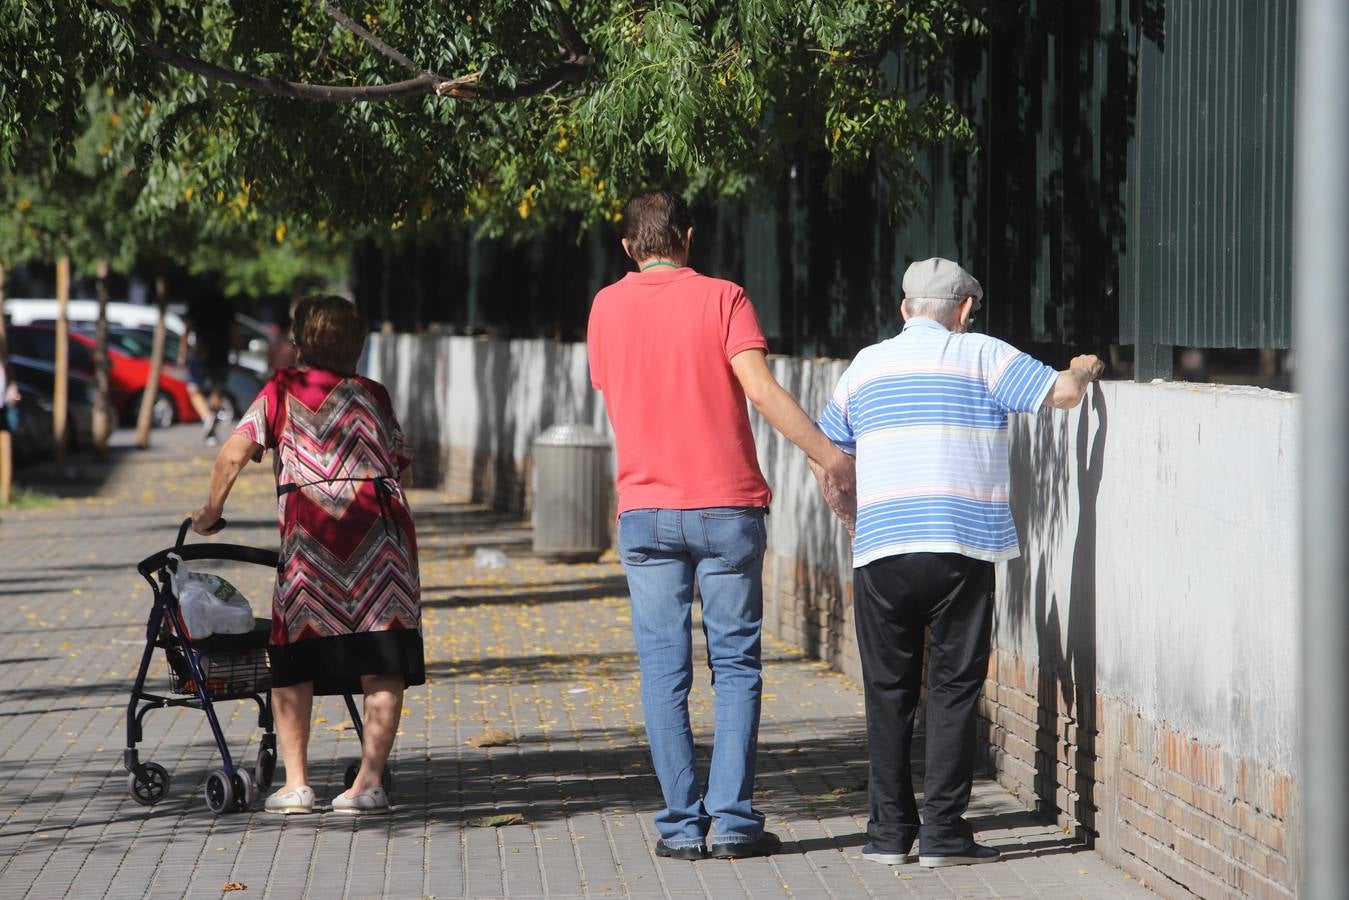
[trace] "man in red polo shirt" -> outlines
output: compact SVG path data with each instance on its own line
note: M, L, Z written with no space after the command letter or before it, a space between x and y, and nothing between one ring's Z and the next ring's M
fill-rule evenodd
M771 854L781 844L752 804L762 687L760 649L765 516L772 494L759 468L745 399L824 471L828 488L851 493L854 462L831 442L775 380L765 361L767 346L751 303L739 285L701 275L686 265L693 228L684 201L666 190L634 196L625 207L623 248L639 269L597 293L589 320L588 347L592 383L602 392L616 438L619 552L629 580L634 635L641 667L641 695L651 753L667 807L657 815L658 855L683 859L732 858ZM695 577L702 597L702 617L715 690L716 739L706 786L700 783L686 701L692 680L691 610Z

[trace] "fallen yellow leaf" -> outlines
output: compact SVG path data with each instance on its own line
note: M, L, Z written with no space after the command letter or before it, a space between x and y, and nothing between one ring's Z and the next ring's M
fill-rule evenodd
M503 731L489 727L482 732L470 738L466 743L470 746L477 748L509 745L515 741L513 736Z

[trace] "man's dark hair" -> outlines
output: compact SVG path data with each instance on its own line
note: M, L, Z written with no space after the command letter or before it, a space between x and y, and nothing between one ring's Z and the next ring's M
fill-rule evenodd
M630 254L636 261L658 257L677 257L685 252L687 231L692 225L688 207L682 198L667 190L656 190L635 195L627 203L623 212L623 237L627 240Z

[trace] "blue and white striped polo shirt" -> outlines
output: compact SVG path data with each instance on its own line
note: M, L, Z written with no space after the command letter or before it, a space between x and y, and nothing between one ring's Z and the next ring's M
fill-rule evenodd
M836 445L857 457L858 517L853 551L855 568L892 555L916 552L956 553L982 560L1001 561L1018 556L1017 537L1009 505L1008 412L1038 412L1057 378L1056 371L1004 342L982 334L954 334L932 319L912 318L898 336L863 349L843 375L818 424Z

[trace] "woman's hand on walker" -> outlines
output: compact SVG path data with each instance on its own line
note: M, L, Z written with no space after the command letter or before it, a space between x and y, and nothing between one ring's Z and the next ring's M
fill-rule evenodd
M192 529L197 535L208 536L220 530L222 514L223 510L209 506L202 507L192 514Z

